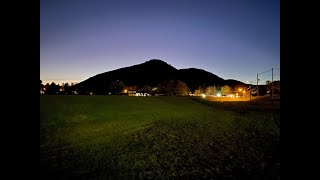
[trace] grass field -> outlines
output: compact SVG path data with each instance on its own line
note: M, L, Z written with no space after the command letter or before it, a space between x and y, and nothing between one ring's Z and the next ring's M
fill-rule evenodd
M85 179L170 179L178 177L189 179L273 179L280 178L279 168L280 164L279 150L280 142L280 112L252 110L244 106L238 107L234 104L223 104L216 102L210 102L199 98L181 97L139 97L117 96L40 96L40 163L43 176L39 179L66 179L70 178Z

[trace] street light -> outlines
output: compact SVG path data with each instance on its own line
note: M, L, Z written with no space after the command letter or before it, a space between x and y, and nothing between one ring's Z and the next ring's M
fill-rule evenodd
M242 88L239 88L239 92L243 92L242 96L243 95L244 97L244 91L242 91Z

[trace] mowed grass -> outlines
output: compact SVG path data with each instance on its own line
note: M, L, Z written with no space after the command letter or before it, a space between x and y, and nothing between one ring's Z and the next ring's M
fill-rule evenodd
M278 155L280 142L280 129L275 122L273 112L233 111L214 108L193 98L183 97L139 97L117 96L40 96L40 162L43 179L65 179L69 178L86 179L169 179L177 177L191 179L270 179L279 177L279 171L280 159Z

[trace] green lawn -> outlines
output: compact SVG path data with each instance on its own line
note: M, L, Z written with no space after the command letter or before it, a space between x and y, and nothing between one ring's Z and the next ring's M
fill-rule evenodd
M280 141L280 129L275 122L275 117L280 117L271 112L236 110L225 110L221 108L215 108L211 103L204 103L200 100L187 97L139 97L117 96L40 96L40 161L42 172L47 174L46 179L79 178L86 179L146 179L150 178L169 179L177 177L191 178L226 179L259 179L264 178L269 179L279 176L280 157L278 157Z

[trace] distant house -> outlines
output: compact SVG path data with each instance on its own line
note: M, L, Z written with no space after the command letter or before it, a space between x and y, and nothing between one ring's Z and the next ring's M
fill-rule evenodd
M142 92L138 92L134 95L139 96L152 96L148 93Z
M45 92L46 88L44 87L43 86L40 90L40 94L45 94Z
M77 95L79 93L76 91L72 91L72 95L73 94Z
M128 90L128 96L135 96L137 92L135 91L137 90Z
M138 96L152 96L150 94L145 92L143 89L138 89L140 90L137 90L135 95Z
M152 96L150 94L143 91L142 89L136 90L130 89L132 90L128 90L127 93L128 96Z

